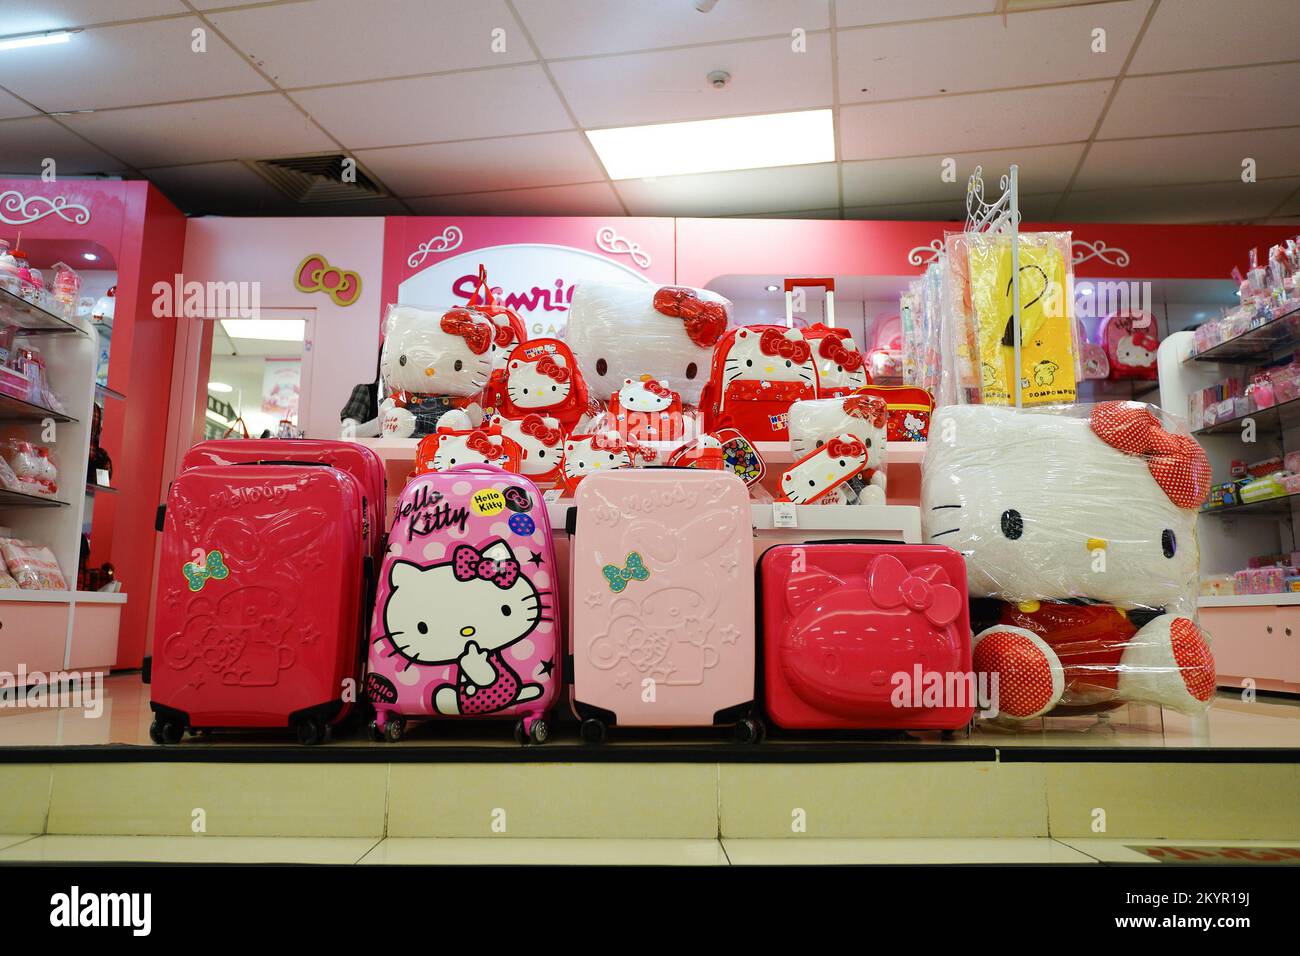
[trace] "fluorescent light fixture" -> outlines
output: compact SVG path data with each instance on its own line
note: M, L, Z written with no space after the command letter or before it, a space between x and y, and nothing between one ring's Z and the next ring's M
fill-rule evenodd
M94 253L90 252L86 252L82 254L83 259L93 262L98 260L98 255Z
M830 109L586 131L610 178L617 180L833 162L835 157L833 117Z
M65 43L69 41L71 36L71 31L52 31L46 33L12 37L0 38L0 51L21 48Z
M227 335L232 338L277 341L296 341L300 342L304 340L305 323L301 320L283 319L275 319L235 320L225 319L220 321Z
M225 383L212 381L208 383L208 389L210 392L221 393L229 393L233 391L233 386Z

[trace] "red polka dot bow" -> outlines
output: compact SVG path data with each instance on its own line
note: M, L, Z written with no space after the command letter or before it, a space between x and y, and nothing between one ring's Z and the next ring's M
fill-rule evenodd
M453 552L453 572L456 579L463 582L479 579L490 581L500 589L509 589L518 578L520 571L518 561L509 558L498 560L486 557L471 545L458 545Z
M785 333L777 329L765 329L761 335L759 343L760 349L764 354L785 358L801 364L808 361L811 355L811 351L807 341L800 336L796 338L787 337Z
M861 442L854 440L847 441L837 438L832 438L826 445L829 456L835 458L843 457L852 458L860 458L865 456L866 450Z
M958 618L965 600L963 594L950 584L947 573L938 565L926 565L909 572L894 555L884 554L875 559L868 572L868 590L874 602L881 608L888 609L905 605L913 611L922 612L931 623L937 626L946 626Z
M490 322L477 321L472 313L463 309L452 309L442 316L440 326L445 333L462 337L471 351L476 355L480 355L487 351L493 337L493 328Z
M530 414L524 418L521 427L521 431L524 435L535 438L548 447L556 446L562 441L563 433L557 428L551 428L547 426L541 416Z
M725 308L720 302L703 300L692 289L679 287L662 287L656 291L653 300L653 308L663 315L682 318L688 335L697 346L706 348L714 346L727 329L727 316Z
M861 394L856 394L845 398L843 407L846 414L866 421L878 428L885 427L888 414L888 405L880 396Z
M845 371L854 372L862 368L864 364L864 359L860 352L847 348L840 337L828 336L821 340L819 347L819 355L841 366Z
M538 373L552 379L558 383L563 383L569 380L571 374L570 369L557 363L552 356L546 354L537 364Z
M1103 442L1124 453L1144 458L1152 477L1174 504L1182 508L1195 509L1205 500L1211 481L1211 468L1204 450L1190 436L1171 433L1165 430L1150 409L1138 403L1108 402L1096 405L1091 416L1091 428Z

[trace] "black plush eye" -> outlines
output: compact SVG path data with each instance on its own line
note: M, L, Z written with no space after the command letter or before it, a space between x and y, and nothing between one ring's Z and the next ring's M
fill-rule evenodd
M1176 553L1177 544L1175 533L1170 529L1165 529L1162 533L1161 539L1163 555L1167 558L1173 558Z
M792 367L792 361L790 360L786 360L785 363L786 367Z
M552 392L557 391L558 387L559 386L553 385L551 387Z
M1011 540L1019 539L1023 533L1023 520L1021 514L1017 511L1013 509L1009 509L1001 515L1001 529L1004 536Z
M417 628L418 632L423 635L428 633L428 624L422 621L418 623Z
M449 463L453 465L457 463L455 458L450 458Z
M808 483L809 487L815 487L815 481L813 480L809 480Z
M598 358L596 365L596 371L599 376L603 376L607 373L608 367L607 361L603 358Z
M458 372L463 370L463 360L456 360L454 364L454 370Z
M697 364L692 362L687 365L686 372L686 378L689 380L693 380L696 376L698 371Z
M825 441L823 440L818 440L816 443L816 447L818 448L822 447L825 443Z
M872 448L872 439L867 437L864 441L865 448Z
M846 466L846 462L844 459L840 459L842 460L839 460L839 466L842 468Z
M837 372L843 372L844 370L842 365L837 365Z
M539 458L544 458L546 454L546 453L545 449L541 449L540 451L539 449Z
M405 366L407 363L407 358L404 354L399 356L399 360L398 361L400 366Z
M528 394L528 388L523 388L522 391L523 394Z
M500 609L503 616L508 617L511 615L512 611L509 605L503 604Z
M585 466L585 462L583 461L579 461L578 463L578 467L580 468L584 468Z
M747 359L746 362L746 366L748 367L752 367L753 363L752 359Z

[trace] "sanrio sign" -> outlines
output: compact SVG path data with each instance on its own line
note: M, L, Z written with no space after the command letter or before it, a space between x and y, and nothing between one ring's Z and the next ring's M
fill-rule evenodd
M464 305L474 294L480 263L485 267L498 302L516 310L524 321L530 337L555 336L563 332L574 287L582 281L629 282L650 283L650 279L641 273L601 255L566 246L536 243L521 243L480 248L437 262L400 283L398 290L398 303L431 306Z

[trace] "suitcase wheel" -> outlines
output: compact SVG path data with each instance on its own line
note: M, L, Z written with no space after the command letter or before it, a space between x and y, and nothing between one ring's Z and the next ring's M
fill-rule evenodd
M758 744L765 738L765 726L758 717L743 718L737 722L734 729L736 741L747 744Z
M582 721L580 728L580 734L583 741L589 744L600 744L605 740L606 732L606 725L601 721L594 718L587 718Z
M150 726L150 738L157 745L172 745L180 742L184 733L184 728L182 724L176 721L155 717Z
M329 728L327 723L319 717L305 717L297 721L295 729L299 743L305 745L315 745L325 742L329 736Z
M396 715L389 714L381 726L378 718L369 724L369 733L372 740L379 742L385 741L395 743L400 741L404 731L405 723L404 719Z
M514 731L515 741L521 745L531 743L539 745L545 743L549 736L549 728L547 722L540 718L534 718L529 722L521 719L515 724Z

